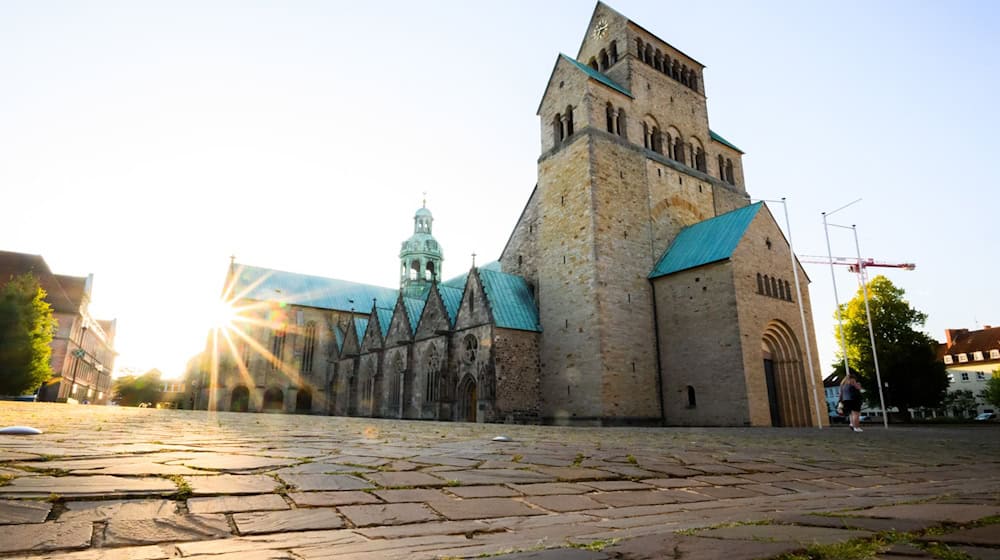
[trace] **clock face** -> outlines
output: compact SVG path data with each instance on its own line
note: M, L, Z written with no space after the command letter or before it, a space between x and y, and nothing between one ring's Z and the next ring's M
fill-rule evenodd
M607 35L608 29L608 24L605 19L601 19L597 21L593 30L593 34L595 38L603 39Z

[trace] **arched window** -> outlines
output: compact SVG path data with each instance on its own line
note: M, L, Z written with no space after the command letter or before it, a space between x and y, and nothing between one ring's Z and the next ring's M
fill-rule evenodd
M695 153L695 168L703 172L707 171L706 159L706 155L703 148L701 146L697 146Z
M651 142L649 125L645 121L642 123L643 133L643 138L644 148L651 149Z
M651 144L652 150L658 153L663 154L662 137L659 128L654 126L651 133Z
M654 56L653 65L656 70L662 71L662 54L659 49L656 49Z
M433 281L437 280L437 277L435 267L435 263L432 261L428 261L425 273L427 281Z
M733 164L731 159L727 159L725 171L726 175L726 181L731 184L735 185L734 175L733 170Z
M627 126L625 110L623 108L619 108L617 116L616 127L617 134L620 136L625 137L627 136L626 130Z
M783 283L785 284L785 288L786 300L791 302L792 300L793 302L792 294L788 280Z
M719 174L719 178L724 181L726 180L725 175L725 158L720 154L717 158Z
M695 390L693 386L688 385L687 388L688 408L696 408L696 395Z
M618 54L617 45L616 41L612 41L609 46L610 56L610 62L613 66L618 60Z
M778 297L778 293L777 286L778 280L777 282L776 278L772 277L771 280L771 295L774 297Z
M784 284L782 280L778 280L777 283L777 296L778 298L783 300L785 299L785 295Z
M682 164L686 164L684 150L684 146L682 138L677 137L674 142L674 159Z
M693 90L698 91L698 78L694 71L692 71L689 77L689 85Z
M573 109L571 106L567 106L566 109L565 121L566 125L566 132L565 134L567 138L572 135L574 131L573 114Z
M764 294L768 296L772 296L771 286L771 282L770 278L766 275L765 274L763 278L764 286Z
M680 80L683 85L689 85L689 71L685 64L685 66L682 66L680 77Z
M277 368L282 360L283 350L286 338L286 332L283 327L274 331L272 343L272 361L271 363L272 369Z
M562 120L562 115L557 113L554 118L553 124L554 144L558 145L561 143L564 137L563 133Z
M588 66L595 70L599 70L599 66L596 58L592 57L588 63Z
M427 381L425 389L425 402L434 402L440 400L440 371L441 367L440 360L436 346L431 346L427 360Z
M637 56L639 60L643 60L643 41L639 38L636 39L637 51Z
M645 47L643 60L648 64L652 64L653 60L653 50L652 45L646 43Z
M669 76L670 72L671 59L665 54L663 57L661 71Z
M416 280L419 278L420 262L415 260L411 262L410 266L409 279L412 280Z
M610 66L610 62L608 54L606 50L602 49L599 54L600 67L600 71L605 71Z
M666 151L665 155L671 159L675 159L673 155L674 150L673 143L673 139L670 133L668 131L665 135L666 145Z
M466 335L463 345L464 351L463 357L466 363L470 364L474 364L476 361L478 349L478 340L472 335Z
M311 321L306 324L304 331L304 341L302 357L302 365L301 369L302 373L307 374L312 372L316 341L316 335L317 331L316 322Z
M615 112L613 106L609 101L606 106L606 119L607 131L611 133L615 133Z
M756 276L757 284L757 293L760 294L764 294L764 290L762 276L759 272Z
M681 67L680 63L676 60L674 60L671 71L671 77L676 80L680 80L680 73Z

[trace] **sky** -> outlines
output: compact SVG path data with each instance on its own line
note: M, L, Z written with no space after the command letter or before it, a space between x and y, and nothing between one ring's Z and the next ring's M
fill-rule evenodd
M444 277L454 275L498 257L536 181L541 129L535 112L559 52L575 56L596 2L567 0L486 2L188 1L65 1L7 0L0 2L0 249L42 255L56 274L94 275L91 314L118 321L116 370L159 368L167 377L180 376L187 359L202 350L231 255L244 264L396 287L399 244L412 233L414 212L425 198L435 217L434 234L445 252ZM743 150L747 191L755 198L787 199L795 250L799 255L826 255L822 214L863 199L829 217L832 223L857 226L862 255L886 262L914 262L917 270L878 269L905 291L910 304L929 315L924 330L940 341L946 329L1000 325L1000 299L994 296L999 260L989 234L998 204L996 169L1000 123L996 92L1000 90L1000 6L997 2L900 0L826 2L793 0L719 1L611 0L610 6L704 64L710 127ZM828 266L807 264L820 360L826 375L835 351L833 280ZM852 232L831 228L832 254L854 256ZM858 285L844 266L833 272L843 302Z

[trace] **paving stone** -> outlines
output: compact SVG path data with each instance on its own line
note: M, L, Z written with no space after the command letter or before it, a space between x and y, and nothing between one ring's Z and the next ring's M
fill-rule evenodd
M224 515L218 514L203 515L172 516L150 519L111 519L107 524L104 534L104 546L116 546L189 541L223 537L230 535L230 527Z
M461 498L507 497L516 496L523 494L522 493L506 486L494 485L487 485L485 486L465 486L449 487L444 490Z
M278 475L287 474L345 474L350 473L354 474L361 473L374 472L374 470L368 468L342 465L330 463L312 462L279 469L270 472Z
M462 520L529 515L541 515L545 512L534 509L522 502L505 498L481 498L479 499L470 499L432 502L428 505L445 517L452 520Z
M735 476L729 475L706 475L704 476L696 476L694 479L713 486L721 486L747 484L750 480Z
M600 508L604 505L584 495L550 495L548 496L532 496L524 498L524 502L534 505L547 510L558 512L562 512L586 510L595 510Z
M933 520L938 522L967 523L987 517L1000 515L1000 506L992 505L929 503L921 504L906 504L872 508L849 512L853 515L872 517Z
M415 502L425 502L445 500L450 500L455 499L439 490L425 489L400 489L396 490L379 490L372 493L384 501L390 503Z
M591 499L607 506L618 507L623 507L643 505L651 505L670 504L678 502L675 493L663 491L654 490L652 491L629 491L589 494Z
M49 522L38 524L11 525L3 527L2 531L3 537L0 541L0 553L31 551L33 552L84 548L90 546L93 530L93 524L88 522L62 523Z
M874 532L891 531L907 533L921 531L936 525L936 522L924 520L898 519L886 519L862 517L834 516L808 515L782 515L775 519L781 523L821 527L849 529L860 529Z
M0 525L32 523L41 523L45 521L52 507L50 503L44 502L17 500L0 500Z
M0 496L13 497L46 497L54 494L65 497L120 496L143 494L157 494L164 495L176 492L178 488L173 482L160 478L128 478L113 476L67 476L61 477L41 476L17 477L7 485L0 487Z
M601 552L572 548L558 548L538 551L522 552L495 556L496 560L605 560L610 558L606 553Z
M662 473L649 470L632 465L609 465L600 470L622 477L641 479L660 477Z
M57 552L34 552L29 555L6 557L5 560L174 560L176 555L172 544L158 545L132 546L113 549L109 548L89 549L73 551L61 550ZM203 556L200 560L206 560Z
M706 483L690 478L656 478L652 479L644 479L641 483L667 489L678 488L686 488L703 486L707 486Z
M371 483L355 476L343 474L338 475L308 474L281 474L279 478L299 491L326 491L357 490L375 487Z
M481 461L470 459L466 459L457 457L453 457L445 455L419 455L408 458L411 462L429 465L439 465L459 467L477 467Z
M534 482L549 482L554 481L555 477L528 470L508 469L475 469L477 470L455 471L449 472L446 476L447 480L454 480L463 485L498 484L522 484Z
M380 503L379 499L370 493L358 491L330 491L326 492L290 492L288 495L297 506L304 507L333 506Z
M615 474L602 470L574 467L536 467L532 469L538 472L555 478L560 481L596 480L616 478Z
M1000 524L995 524L956 531L938 535L924 537L919 540L934 541L955 544L975 545L993 547L1000 547Z
M383 488L404 487L439 487L444 486L448 483L445 479L422 472L382 472L363 475L368 479Z
M113 500L109 501L95 501L69 502L65 504L67 510L58 517L58 522L85 521L89 522L102 521L113 519L146 519L176 515L177 509L177 502L170 500Z
M208 497L188 499L187 504L188 509L192 514L224 513L289 509L288 505L282 497L276 494L262 494L260 495Z
M714 498L725 499L758 496L759 494L745 488L741 488L729 486L705 486L692 489L693 492L701 493Z
M720 475L725 474L742 474L745 472L738 468L729 465L714 463L707 463L703 464L691 464L687 465L688 469L699 471L708 474L716 474Z
M606 481L599 481L581 482L580 484L587 487L603 491L645 490L649 490L655 488L655 486L644 483L625 480L610 480Z
M511 484L510 487L520 493L527 495L543 495L566 494L584 494L592 491L592 487L579 483L556 482L556 483L516 484Z
M439 516L425 504L419 503L404 503L398 504L361 505L339 507L340 512L357 527L363 527L375 525L394 525L427 521L438 520Z
M307 508L292 510L263 512L239 513L233 515L233 519L240 533L244 535L297 531L333 529L339 529L344 527L344 522L333 508Z
M955 546L951 549L966 554L973 560L1000 560L1000 549L992 548L971 547L963 546Z
M791 490L768 484L746 484L738 487L758 494L771 496L788 494L792 492Z
M279 458L232 454L200 453L191 458L178 460L175 463L203 470L212 470L230 472L250 471L268 467L291 466L299 461L293 458Z
M749 540L742 541L737 544L726 540L667 534L659 534L628 539L605 548L603 552L617 558L632 560L662 560L668 558L682 558L686 560L755 560L774 557L782 554L789 553L801 548L798 544Z
M273 478L269 476L256 474L252 475L236 475L224 474L222 475L188 476L183 478L191 488L193 495L231 494L256 494L275 491L280 488L280 484Z
M650 467L648 469L656 472L666 474L672 477L682 478L704 474L703 471L696 470L676 465L658 465L654 467Z
M473 535L479 533L494 531L505 531L501 528L491 528L481 521L476 520L472 521L437 521L391 526L360 528L354 531L371 539L392 538L401 538L434 535Z
M806 527L787 525L740 525L740 526L716 528L696 532L697 536L722 539L737 539L741 540L794 542L806 545L815 544L834 544L856 538L866 538L872 535L868 532L856 530L845 530L822 527Z

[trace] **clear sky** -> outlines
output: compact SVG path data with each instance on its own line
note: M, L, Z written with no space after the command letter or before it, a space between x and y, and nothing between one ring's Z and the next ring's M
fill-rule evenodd
M118 368L158 368L170 377L181 374L185 360L201 349L231 254L242 263L396 287L399 244L412 233L412 217L425 192L435 218L434 233L444 249L446 278L466 271L475 251L480 263L497 258L535 182L540 128L535 112L558 53L576 54L595 4L589 1L426 2L240 1L0 1L0 249L41 254L56 274L95 275L92 310L98 318L118 318ZM863 197L862 201L830 218L838 224L857 224L863 255L891 262L916 262L917 270L886 273L929 318L925 330L940 340L944 329L1000 324L997 250L989 232L1000 202L997 189L1000 71L1000 3L985 1L668 1L612 0L610 6L703 63L711 127L745 151L746 188L756 198L788 198L796 250L801 256L826 254L821 214ZM833 359L833 300L830 270L807 264L824 374ZM831 230L834 255L854 255L851 232ZM855 279L842 267L835 272L843 301L856 289Z

